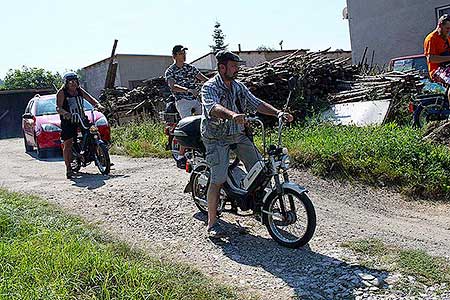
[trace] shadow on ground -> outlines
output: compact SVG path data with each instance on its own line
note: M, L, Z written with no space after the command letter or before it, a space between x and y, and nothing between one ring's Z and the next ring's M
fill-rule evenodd
M252 234L247 228L219 219L219 223L227 233L223 238L211 238L212 242L221 249L224 255L240 264L261 268L279 278L293 289L297 298L302 299L355 299L357 291L368 287L366 282L357 274L362 274L366 278L377 278L381 283L389 275L387 272L368 268L355 264L350 264L338 259L312 251L308 245L299 249L291 249L281 246L271 239ZM202 222L206 222L206 216L198 212L194 217ZM387 285L379 287L381 291L387 288Z

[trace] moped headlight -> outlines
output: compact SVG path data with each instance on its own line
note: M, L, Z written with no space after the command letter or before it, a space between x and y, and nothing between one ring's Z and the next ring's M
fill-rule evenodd
M286 154L282 157L282 159L280 167L284 170L285 170L289 169L290 163L290 156Z
M98 128L94 125L92 125L89 129L90 133L94 134L98 133Z

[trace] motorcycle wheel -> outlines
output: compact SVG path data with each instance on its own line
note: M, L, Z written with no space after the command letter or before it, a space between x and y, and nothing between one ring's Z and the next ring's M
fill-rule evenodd
M286 247L293 248L298 248L307 244L314 234L316 226L316 214L312 203L306 193L299 193L295 190L286 186L283 190L282 200L285 208L287 217L285 218L281 215L280 201L275 191L269 196L263 207L263 222L266 226L269 233L276 242Z
M207 197L207 193L209 186L210 169L205 167L204 168L198 169L194 171L192 181L192 197L196 206L200 211L202 213L207 215L208 213ZM223 211L225 203L225 194L221 189L221 193L219 197L219 202L217 208L219 214Z
M110 171L110 159L109 152L107 147L104 143L100 143L95 147L95 151L94 156L95 163L101 174L106 175L108 175Z
M422 106L418 106L416 110L414 111L413 120L413 126L420 128L424 126L428 121L429 117L428 110L426 109Z

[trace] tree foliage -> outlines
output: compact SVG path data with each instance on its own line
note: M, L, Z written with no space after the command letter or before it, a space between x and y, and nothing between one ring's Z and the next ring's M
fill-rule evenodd
M31 89L52 88L54 87L59 88L62 84L62 77L58 72L54 73L47 71L42 68L31 68L24 66L20 69L10 69L6 75L4 81L3 88L8 89Z
M217 20L214 26L215 29L214 29L212 37L213 37L214 45L210 45L210 49L211 48L213 53L217 53L217 52L222 50L226 50L228 46L228 44L225 44L225 36L222 31L220 27L221 25Z

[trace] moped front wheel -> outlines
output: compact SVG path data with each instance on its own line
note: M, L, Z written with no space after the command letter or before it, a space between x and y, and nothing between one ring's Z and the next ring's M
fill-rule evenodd
M301 193L289 187L284 187L282 196L280 198L274 191L268 198L263 207L263 221L267 228L270 235L277 243L290 248L298 248L307 244L314 234L316 226L316 216L314 206L305 192Z
M109 152L107 146L103 143L98 143L100 144L96 145L95 150L94 157L96 165L101 174L106 175L108 175L110 171L110 159Z

